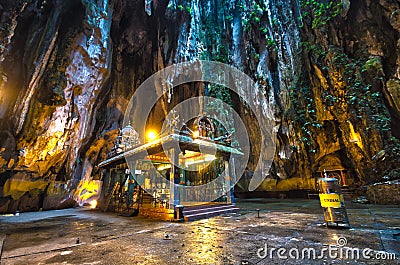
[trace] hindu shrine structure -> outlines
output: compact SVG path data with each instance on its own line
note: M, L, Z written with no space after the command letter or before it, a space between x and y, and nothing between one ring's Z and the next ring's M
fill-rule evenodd
M100 163L99 167L103 169L103 185L100 206L104 211L113 211L128 215L140 215L165 220L189 220L234 211L233 186L237 177L234 168L235 157L243 155L241 151L231 146L228 133L217 138L212 120L205 115L200 115L194 121L191 129L183 123L180 127L176 117L167 123L167 128L157 137L153 136L144 143L140 143L138 134L130 124L121 130L114 147L111 151L106 160Z

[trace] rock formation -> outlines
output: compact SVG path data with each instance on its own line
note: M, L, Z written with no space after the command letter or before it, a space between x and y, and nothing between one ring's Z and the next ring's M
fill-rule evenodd
M0 207L0 211L33 210L47 206L42 196L57 183L65 183L66 195L74 189L80 180L91 177L98 178L100 173L95 166L104 159L118 133L128 101L138 86L153 73L171 64L191 60L215 60L233 65L253 78L261 92L267 96L273 105L278 132L277 148L272 168L259 190L311 188L310 179L316 172L331 167L344 169L351 185L362 185L389 179L398 179L400 172L400 43L400 4L394 0L367 1L336 0L332 1L282 0L258 1L236 0L25 0L2 0L0 6L0 187ZM156 125L176 103L184 98L205 94L217 97L232 105L243 118L251 137L252 155L248 168L251 173L259 153L257 125L239 98L216 86L203 86L196 84L186 84L184 90L169 89L150 118ZM48 208L54 207L54 203L48 203Z

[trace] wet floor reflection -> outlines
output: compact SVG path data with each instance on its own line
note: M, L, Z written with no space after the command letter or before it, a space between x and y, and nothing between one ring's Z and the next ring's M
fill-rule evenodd
M194 227L191 227L191 231L189 233L185 233L184 242L182 246L187 246L187 250L184 257L186 260L197 263L201 261L201 262L212 263L219 259L221 255L220 251L226 243L226 236L214 228L218 226L214 219L209 219Z
M279 201L269 200L264 203L242 202L237 203L242 210L238 213L187 223L175 223L161 222L138 217L126 218L113 214L73 209L61 211L59 216L37 219L34 213L21 214L20 219L5 219L10 217L1 217L0 235L11 233L4 246L2 264L36 264L40 262L50 264L183 264L279 264L281 260L273 259L266 263L257 256L257 250L266 245L276 248L283 247L313 247L318 249L324 246L335 245L341 237L346 237L348 247L366 248L395 251L400 256L399 241L395 236L400 230L400 214L396 208L369 205L348 207L352 229L327 229L324 224L322 213L317 201ZM307 260L306 264L336 263L361 264L346 260L317 261ZM255 209L261 209L258 219ZM294 260L286 264L297 264ZM80 239L79 245L76 244L76 238Z

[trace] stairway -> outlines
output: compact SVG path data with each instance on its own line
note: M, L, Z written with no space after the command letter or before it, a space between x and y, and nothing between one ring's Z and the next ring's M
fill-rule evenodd
M146 205L148 206L153 204L154 202L154 197L150 194L147 192L143 190L142 189L141 205Z
M232 213L241 210L234 205L220 204L203 204L205 205L192 206L188 206L184 208L183 212L184 220L187 221L192 221L216 216L227 213Z
M353 199L358 197L359 196L358 192L358 188L354 187L342 186L341 189L344 200L345 201L350 201ZM319 195L318 191L312 190L306 190L308 199L315 199L319 200Z
M105 207L104 206L103 212L106 212L107 211L112 200L115 200L116 197L119 189L120 187L120 183L118 182L116 182L111 192L108 196Z
M345 203L346 201L350 201L355 198L358 197L358 188L351 188L347 186L342 186L341 189Z

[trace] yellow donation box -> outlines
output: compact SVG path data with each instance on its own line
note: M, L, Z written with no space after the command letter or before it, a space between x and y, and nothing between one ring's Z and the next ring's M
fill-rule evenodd
M331 226L332 224L336 224L336 226L348 227L349 229L350 226L347 214L347 211L345 207L343 197L339 183L338 179L334 178L319 178L318 181L319 193L320 203L324 213L324 219L327 227Z

